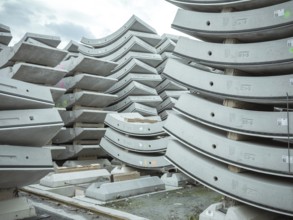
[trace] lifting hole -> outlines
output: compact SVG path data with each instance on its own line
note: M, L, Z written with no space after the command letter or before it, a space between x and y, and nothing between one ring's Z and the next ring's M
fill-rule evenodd
M206 24L208 26L210 26L211 22L209 21L207 21Z
M214 181L218 181L218 177L216 176L214 176Z
M212 55L212 51L208 51L208 55L211 56Z
M210 85L211 86L215 85L214 84L211 80Z
M214 144L212 145L213 149L216 149L218 147Z

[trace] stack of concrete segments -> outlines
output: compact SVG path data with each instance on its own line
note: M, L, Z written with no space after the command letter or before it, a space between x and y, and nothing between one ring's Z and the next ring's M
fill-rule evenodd
M11 32L9 27L5 25L1 24L0 25L0 51L7 47L10 42L12 38Z
M26 33L20 41L11 48L15 51L15 58L11 57L10 65L0 70L0 76L18 80L43 86L49 88L52 94L53 100L55 102L65 93L66 89L56 87L56 85L64 76L68 74L68 71L59 67L58 66L61 61L66 58L68 52L55 48L61 43L60 37L55 36L30 33ZM54 160L58 153L65 151L65 147L61 147L45 146L52 150L52 156ZM11 55L7 48L6 57ZM31 58L27 58L27 54L31 54ZM46 144L51 145L51 142ZM3 60L4 63L8 61Z
M54 102L50 88L20 81L11 77L8 70L13 68L17 63L25 62L29 66L30 62L36 65L44 65L45 59L39 62L38 59L33 60L33 57L38 58L42 57L42 52L49 54L54 52L53 57L59 55L62 60L62 53L65 57L66 52L63 53L37 43L29 43L25 40L21 40L19 43L12 47L7 47L0 52L1 62L0 76L1 80L0 89L0 96L1 100L0 105L0 152L1 156L0 167L0 171L1 207L9 207L5 210L1 209L1 219L13 219L26 218L35 215L35 210L25 198L14 198L14 193L15 189L34 183L49 173L53 168L51 153L49 149L41 148L50 142L53 137L59 132L63 125L63 122L59 114L58 110L54 108ZM44 50L38 55L38 47ZM47 52L44 48L48 48Z
M172 108L181 94L189 93L189 91L184 86L180 85L177 83L168 79L162 75L161 76L162 78L162 82L158 85L156 86L156 90L160 97L161 97L162 101L156 108L158 113L162 119L163 121L167 118L169 113L172 112ZM162 63L156 68L159 74L163 74L162 73L163 71L169 58L173 58L175 59L182 60L181 58L177 57L172 54L177 42L179 37L174 35L167 34L163 34L162 39L156 47L157 48L157 52L162 56Z
M291 146L293 137L292 120L293 114L290 106L293 102L292 77L292 67L293 18L291 14L293 7L291 1L208 1L204 3L200 1L167 0L184 9L179 9L172 25L176 29L203 40L199 41L186 38L179 38L173 54L187 61L183 62L173 59L169 59L162 75L189 89L192 94L183 94L175 105L174 110L180 114L169 116L164 126L166 132L178 140L169 141L165 158L180 170L201 183L231 198L255 207L280 214L293 216L293 196L292 192L293 163L292 159L293 151ZM202 214L200 219L227 219L225 214L220 218L215 214L209 216L207 211ZM219 212L218 208L213 208L213 212ZM258 209L251 209L256 214ZM241 214L236 219L242 219Z
M156 106L162 101L156 92L155 88L162 80L156 69L157 65L161 63L162 59L160 54L157 53L156 45L161 41L161 37L156 32L153 28L136 16L132 16L120 29L104 38L96 39L90 39L84 38L80 41L85 45L76 44L76 48L80 53L94 57L98 57L104 59L117 62L119 64L112 72L110 76L118 80L116 84L109 88L106 92L118 96L114 103L106 108L105 110L123 112L138 112L145 116L156 116L157 114ZM71 45L72 52L75 48Z
M170 167L170 164L165 160L164 155L166 149L167 143L170 139L163 130L163 125L164 123L159 116L151 117L145 117L137 113L117 113L115 114L108 114L105 120L105 124L109 127L106 132L104 137L101 142L101 147L114 158L115 158L127 165L141 169L155 170L159 170Z
M110 112L103 109L116 100L118 96L104 93L107 89L115 84L117 80L113 78L107 77L117 65L117 63L98 58L86 56L82 54L78 54L69 56L56 67L67 70L67 74L55 86L66 90L66 93L59 98L56 102L56 106L63 109L60 110L60 114L64 122L65 126L56 136L53 140L54 145L64 145L67 150L58 155L57 160L64 160L72 158L89 157L93 159L99 156L104 156L105 154L100 148L99 141L104 135L106 129L104 128L103 124L106 114Z
M0 58L1 66L0 76L16 79L22 81L40 85L47 86L50 88L54 101L56 101L60 96L64 94L65 90L60 88L56 88L55 84L67 74L67 71L56 66L66 57L67 53L66 51L56 48L61 42L60 38L55 36L45 35L30 33L26 33L18 43L11 47L7 47L3 52L3 56ZM30 53L30 57L26 55Z

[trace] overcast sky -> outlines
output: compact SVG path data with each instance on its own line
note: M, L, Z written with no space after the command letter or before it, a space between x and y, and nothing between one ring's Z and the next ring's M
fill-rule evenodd
M27 32L60 36L62 40L61 49L65 46L69 40L74 40L79 42L82 36L90 38L100 38L109 35L119 28L134 14L143 20L157 30L158 34L168 33L180 35L180 32L171 29L171 24L177 11L177 7L163 0L0 0L0 23L9 26L13 35L13 39L10 45L15 43Z

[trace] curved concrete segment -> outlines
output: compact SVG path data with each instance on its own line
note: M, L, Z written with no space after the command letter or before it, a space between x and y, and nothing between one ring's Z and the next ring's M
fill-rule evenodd
M1 111L0 120L0 144L20 145L31 146L43 146L47 144L59 131L63 125L63 122L57 110L55 109L39 109L35 110L19 110Z
M7 45L9 44L12 38L12 37L11 33L3 32L0 31L0 44Z
M66 77L60 80L56 86L58 87L65 88L67 92L71 92L75 89L79 89L92 91L99 92L104 92L115 84L116 84L118 80L114 78L98 76L87 74L81 73L71 77Z
M128 152L115 145L104 138L102 138L100 145L106 152L114 158L115 158L132 167L135 167L141 169L156 170L164 168L171 168L171 167L170 163L166 161L163 155L159 155L141 154L132 152Z
M118 64L114 62L102 59L100 59L92 57L85 56L79 53L78 57L72 57L68 60L62 62L56 67L67 70L68 72L67 76L70 76L77 72L80 72L90 74L103 76L107 76L111 74L111 72Z
M165 0L177 6L187 10L199 11L210 12L221 12L223 9L228 8L232 8L237 11L248 10L273 5L284 2L289 1L287 0L276 0L272 1L262 0L252 1L254 0L228 0L230 1L224 0L208 0L204 1L200 0Z
M130 73L121 79L105 92L109 93L113 93L118 92L118 91L123 89L124 88L132 82L135 81L152 88L156 87L157 85L161 83L162 79L163 78L159 75L147 74L134 73Z
M22 145L29 146L43 146L47 144L59 131L63 125L63 122L57 110L55 109L39 109L35 110L19 110L1 111L0 122L0 144Z
M118 97L115 101L116 102L118 102L123 99L129 96L140 95L144 96L151 95L157 95L157 91L153 88L144 85L135 81L132 82L122 90L114 94Z
M224 99L228 98L257 103L272 104L276 104L292 102L293 93L292 89L293 85L293 74L288 75L270 76L259 76L255 77L223 75L224 74L216 74L201 70L174 60L170 59L165 67L163 75L169 79L178 83L192 90L214 97L218 97Z
M141 40L147 44L148 45L152 46L156 46L157 44L161 39L161 37L155 34L143 33L142 32L128 31L116 41L111 44L104 47L98 48L92 48L78 44L75 45L78 46L78 51L81 53L89 56L102 57L108 56L114 53L121 48L126 46L129 41L133 41L132 37L133 38L136 38Z
M48 149L51 151L52 160L58 160L58 157L64 153L65 151L66 153L66 147L64 146L55 146L50 145L42 147Z
M164 42L159 46L156 48L157 52L157 53L161 54L167 52L173 52L174 49L176 45L176 43L169 39L166 39L165 42Z
M165 79L164 81L159 84L156 88L157 92L160 93L165 90L188 90L183 86L179 85L179 84L168 79Z
M123 113L121 114L109 114L107 115L104 123L113 129L125 134L136 136L143 136L147 137L160 135L164 134L162 127L164 123L164 122L156 120L141 116L139 113Z
M171 97L175 99L178 99L181 95L190 93L190 91L186 90L167 90L163 91L163 92L159 94L162 99L164 100L168 98L169 97Z
M53 138L52 142L55 144L59 144L72 143L73 141L88 140L95 140L97 141L103 137L106 131L106 128L62 128L57 135Z
M107 156L103 149L98 145L68 145L62 153L55 157L55 160L66 160L76 158L96 157Z
M61 117L64 122L65 126L72 126L74 122L75 123L90 123L99 124L104 122L105 118L108 113L115 113L112 111L92 110L88 109L76 109L78 110L68 111L63 111L59 112Z
M126 150L143 153L145 153L164 152L166 150L168 141L171 139L169 136L161 138L147 139L131 137L126 135L124 135L110 128L107 128L106 132L104 137L109 141L122 148Z
M11 32L10 29L11 28L5 25L0 23L0 32L4 32L9 33Z
M0 88L0 110L17 109L28 109L45 108L49 108L54 106L54 104L51 93L49 88L28 83L12 79L1 77Z
M32 33L27 32L23 37L21 40L23 42L27 41L30 38L35 40L48 46L56 48L61 42L61 41L60 37L57 36L47 35Z
M202 42L193 40L187 38L181 37L178 42L174 52L175 55L206 65L220 69L231 68L253 73L263 73L261 72L278 74L287 73L292 73L293 63L292 52L293 38L287 38L278 40L255 43L235 44L222 44Z
M67 73L67 71L61 69L32 64L19 62L21 63L17 63L12 67L7 67L3 69L0 70L0 76L7 77L26 82L37 84L54 85L60 81Z
M12 47L8 47L1 51L2 55L0 57L0 66L1 68L6 67L12 65L16 62L24 62L47 66L54 67L60 63L66 55L67 53L66 51L46 46L41 46L26 42L19 42Z
M157 106L157 110L159 114L160 113L166 110L171 110L174 106L176 104L177 100L171 97L169 97L166 99L161 103Z
M246 110L227 107L204 99L193 95L188 94L186 95L182 95L176 104L174 109L190 118L203 124L223 130L230 131L237 133L253 136L286 139L293 139L293 129L290 125L288 133L288 124L292 124L293 112L288 112L289 118L287 118L287 112L265 111Z
M174 114L175 113L174 110L166 110L162 112L158 115L160 116L162 120L166 120L170 114Z
M119 79L119 80L126 76L128 74L132 72L132 73L151 74L158 74L157 70L153 67L144 63L139 60L134 58L133 60L132 58L129 62L124 64L125 65L120 65L112 71L112 74L108 77Z
M161 96L129 96L127 97L116 104L106 107L105 110L113 111L117 111L119 112L125 109L131 105L131 104L136 103L145 104L143 105L154 107L158 105L158 104L162 102L162 99L159 97Z
M63 95L60 99L56 101L56 106L64 108L71 108L75 105L81 106L92 107L100 108L105 107L109 105L114 102L117 98L117 96L116 95L112 95L101 93L96 92L80 91L81 92L76 92L71 94L67 94Z
M151 53L156 53L156 49L138 38L134 36L122 47L116 51L102 58L106 60L117 61L127 54L129 52ZM96 54L95 51L92 51L88 50L88 55L97 57L99 53Z
M34 183L40 179L53 170L53 166L52 161L51 154L50 150L46 149L30 147L16 146L5 145L1 145L0 148L0 188L18 188Z
M161 41L155 46L158 47L160 46L168 39L172 41L176 44L179 38L179 36L171 34L170 34L165 33L161 35Z
M122 111L124 113L138 112L139 113L144 116L157 116L158 114L157 110L155 109L157 108L147 106L139 103L134 103L129 106L129 107Z
M157 54L147 53L137 52L131 51L118 60L117 61L118 65L119 64L118 68L121 68L133 59L136 59L141 61L146 64L151 66L154 67L158 66L162 61L162 59L161 55Z
M170 114L164 126L164 130L170 135L174 137L187 146L196 151L207 156L222 162L230 164L258 172L272 175L288 177L293 177L293 165L292 161L293 149L289 150L287 144L264 139L247 141L235 141L227 138L226 132L219 131L192 121L180 115Z
M293 33L293 18L287 14L293 10L292 4L290 1L284 3L264 8L239 12L223 13L210 13L198 12L183 10L178 10L175 18L172 24L172 27L177 30L203 40L215 42L222 42L226 39L237 39L243 42L251 42L273 40L282 38L291 37ZM259 14L262 15L260 20Z
M102 185L98 183L94 183L86 189L85 194L88 197L96 199L102 201L109 201L138 195L163 190L165 189L165 185L159 177L143 177L143 178L128 180L110 183L103 183Z
M184 173L188 175L197 181L212 189L241 202L263 209L287 215L293 216L293 193L292 188L293 180L286 178L273 178L267 175L256 174L251 172L237 173L229 171L226 165L217 161L201 155L195 152L191 149L175 141L170 141L167 148L166 157L170 162Z
M105 37L98 39L90 39L83 37L81 40L82 43L96 47L103 47L107 45L111 44L121 37L124 33L130 30L139 32L143 32L147 33L156 34L156 31L149 25L139 18L137 16L133 15L122 27L115 32Z
M66 89L54 87L47 87L50 89L52 96L52 97L55 103L66 91Z

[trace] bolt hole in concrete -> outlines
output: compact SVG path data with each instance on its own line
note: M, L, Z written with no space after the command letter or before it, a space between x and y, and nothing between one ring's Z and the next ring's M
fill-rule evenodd
M151 145L149 145L149 148L151 148Z
M215 85L214 84L211 80L210 85L211 86Z
M210 51L208 51L208 55L211 56L212 54L212 52Z
M213 117L216 115L212 112L211 115Z
M26 156L26 159L29 159L29 156Z
M210 24L210 21L208 21L206 22L207 26L210 26L211 22Z
M218 177L214 176L214 181L218 181Z
M213 149L216 149L218 147L214 144L212 145Z
M31 121L35 119L33 118L35 117L31 116L29 118Z
M148 132L149 131L152 129L148 128Z
M27 92L29 92L28 88L26 91Z

